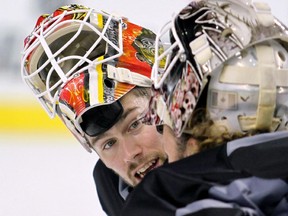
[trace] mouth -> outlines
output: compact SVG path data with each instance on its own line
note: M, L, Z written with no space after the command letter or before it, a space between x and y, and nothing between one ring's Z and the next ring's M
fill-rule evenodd
M142 180L147 173L152 170L160 166L159 163L159 158L156 158L145 164L136 171L135 175L134 175L136 179L141 180Z

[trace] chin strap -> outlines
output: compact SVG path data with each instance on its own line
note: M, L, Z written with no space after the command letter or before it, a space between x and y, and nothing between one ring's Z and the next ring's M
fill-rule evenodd
M274 24L274 18L271 12L271 8L270 7L267 3L263 2L254 2L253 1L252 6L256 12L258 18L258 22L259 22L264 26L266 27L271 26Z
M207 61L211 59L212 55L212 51L211 51L207 37L205 34L204 34L199 37L192 41L191 41L189 45L192 53L196 62L201 65L204 65Z
M151 79L145 76L135 72L133 72L128 69L119 67L115 67L111 65L107 65L107 72L108 78L115 80L119 82L123 82L139 86L144 87L150 87L152 86L152 82Z
M274 112L276 105L276 94L277 96L276 88L277 88L275 76L276 65L275 62L274 51L272 47L268 46L264 46L256 46L256 50L258 59L258 67L259 74L258 72L259 78L258 76L259 82L259 93L258 106L256 115L256 119L255 128L261 130L270 129L273 120Z

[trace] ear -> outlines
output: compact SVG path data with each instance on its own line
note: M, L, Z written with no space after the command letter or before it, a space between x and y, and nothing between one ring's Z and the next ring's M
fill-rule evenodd
M199 146L197 140L193 138L189 138L189 140L187 142L185 154L185 157L187 157L191 155L195 154L199 152Z

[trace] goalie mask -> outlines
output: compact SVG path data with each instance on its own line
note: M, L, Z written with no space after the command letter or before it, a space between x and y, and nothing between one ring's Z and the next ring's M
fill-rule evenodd
M274 130L282 128L286 123L286 102L283 98L287 97L287 84L276 81L287 76L288 62L287 47L287 28L272 15L269 6L264 3L252 3L248 1L221 0L217 1L202 0L204 1L193 1L162 28L156 38L155 59L152 75L154 94L150 102L150 111L147 115L148 121L158 124L168 124L179 137L184 131L189 134L189 128L185 127L197 105L206 107L214 121L227 125L228 129L235 132L245 132L251 130ZM170 44L162 54L158 55L158 41L166 39L169 34ZM267 90L266 82L273 76L273 85ZM236 73L226 68L236 68L243 67ZM249 82L249 78L255 76L257 80ZM164 67L159 64L162 60L166 61ZM201 102L206 101L202 104L198 103L201 95ZM269 120L262 120L267 115ZM269 105L269 111L265 108ZM271 58L270 62L265 60ZM223 75L226 79L222 80ZM272 93L268 93L271 89Z
M36 26L31 35L26 38L21 67L23 79L32 90L50 116L54 117L56 113L70 130L87 150L91 151L84 135L95 136L106 131L116 123L123 110L121 104L118 100L136 86L151 87L151 69L154 62L154 52L155 34L149 30L129 22L124 18L115 16L79 5L69 5L57 9L53 14L41 16L38 20Z

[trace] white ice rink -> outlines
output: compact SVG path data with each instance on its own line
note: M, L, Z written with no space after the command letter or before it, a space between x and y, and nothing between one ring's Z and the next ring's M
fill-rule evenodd
M69 216L93 216L105 216L98 202L92 175L93 168L97 158L96 154L88 154L73 138L58 136L48 137L44 134L24 136L10 133L5 135L1 134L0 137L1 142L0 149L0 216Z
M98 158L95 152L89 155L69 132L60 135L54 131L44 132L26 129L6 128L1 119L7 117L0 113L0 216L104 216L98 201L92 174L94 166ZM105 10L109 12L116 12L128 17L131 21L156 31L170 18L173 11L178 11L190 1L186 0L181 1L177 0L96 0L77 0L72 3L80 3L88 6ZM6 1L5 8L10 8L1 12L0 19L2 37L0 41L3 45L3 26L20 30L17 34L17 40L10 48L18 51L11 59L20 63L20 54L24 37L31 31L40 12L36 13L29 7L37 2L39 8L40 0L22 0ZM24 100L17 99L27 97L28 101L36 101L20 81L14 82L15 77L20 77L19 65L13 75L5 76L0 81L0 109L3 104L11 103L11 109L17 107L20 111ZM265 0L272 8L272 12L284 23L288 24L288 0ZM14 11L22 12L22 16L15 16L11 20L6 18ZM11 117L11 122L17 124L19 119ZM31 114L30 121L37 122L36 118ZM53 11L46 11L44 5L42 12L50 13ZM3 75L3 68L0 67L0 74ZM63 1L64 5L70 1ZM35 102L35 106L41 106ZM9 24L9 20L14 23Z

